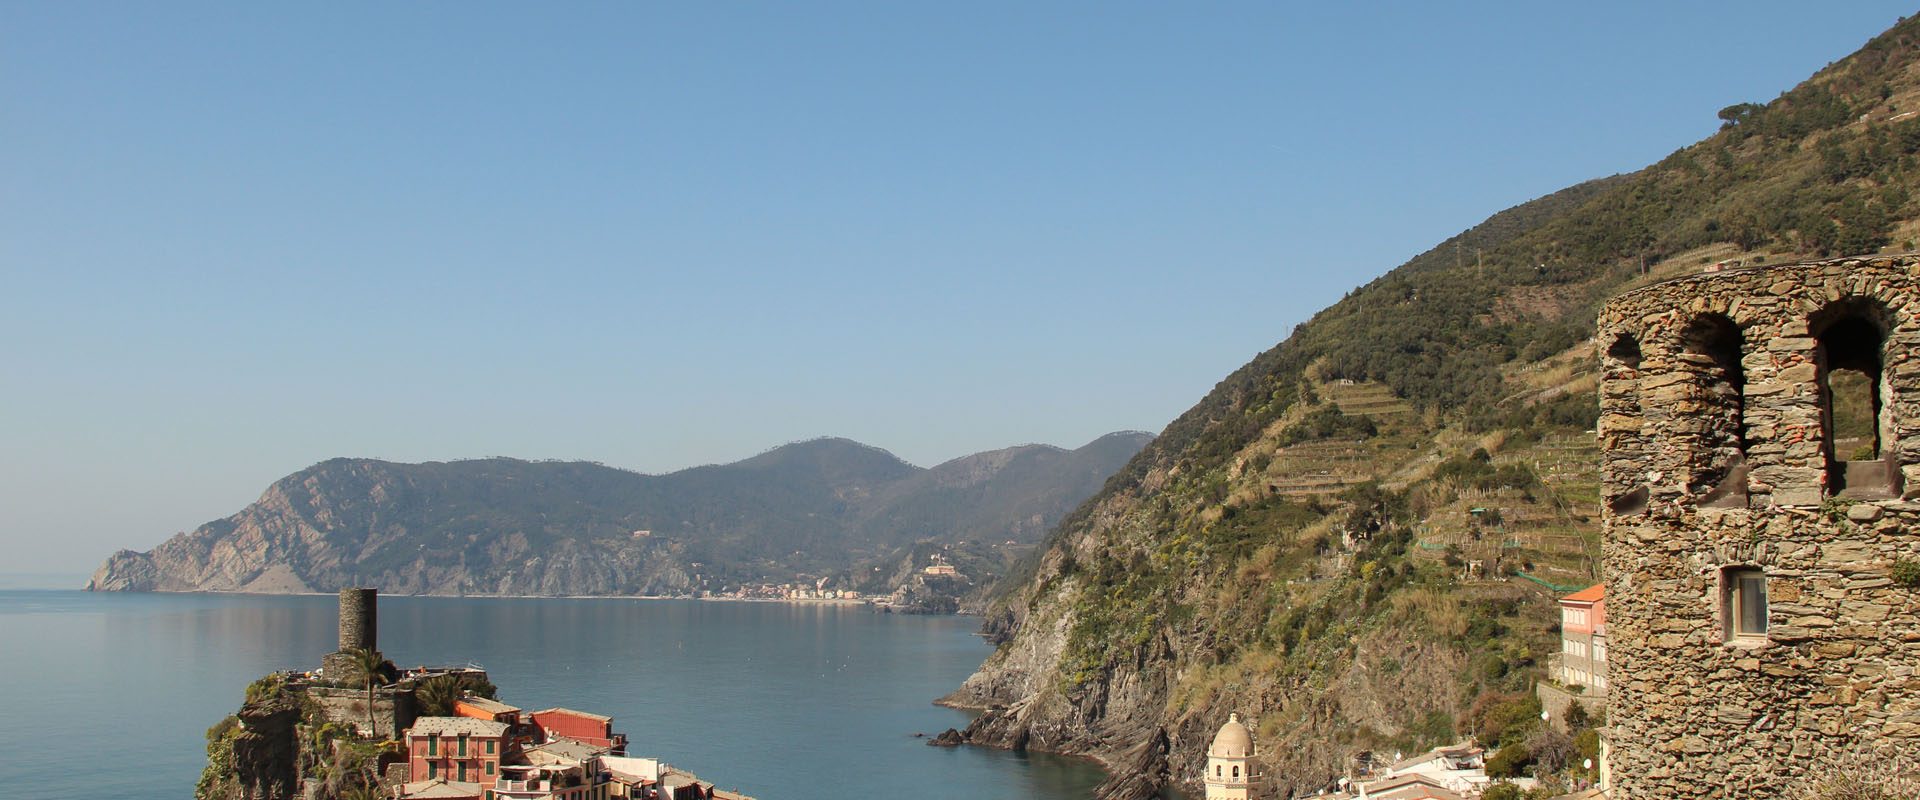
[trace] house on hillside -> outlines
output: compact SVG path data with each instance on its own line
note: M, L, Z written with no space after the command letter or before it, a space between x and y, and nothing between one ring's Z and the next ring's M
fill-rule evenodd
M505 723L462 717L424 717L416 720L405 736L410 776L414 782L427 782L439 779L459 783L492 783L497 777L501 761L507 756L509 728Z
M1587 697L1603 698L1606 693L1606 637L1604 584L1597 584L1560 599L1562 638L1561 665L1556 677L1564 686L1582 688Z
M543 740L551 740L558 737L562 737L609 749L617 755L623 755L627 744L626 735L613 732L611 717L563 708L551 708L530 713L530 720Z
M455 716L494 721L505 724L512 728L517 728L520 724L521 709L492 699L469 695L460 698L454 702L453 712Z
M1435 785L1458 793L1476 794L1491 782L1484 770L1484 749L1470 740L1454 745L1435 748L1419 755L1396 762L1388 768L1386 775L1392 779L1414 776L1424 777Z

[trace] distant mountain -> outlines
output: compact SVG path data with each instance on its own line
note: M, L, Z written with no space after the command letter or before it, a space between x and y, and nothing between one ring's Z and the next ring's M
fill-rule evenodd
M96 572L86 588L98 591L239 591L271 593L329 591L348 585L370 585L392 593L491 595L652 595L723 591L749 584L828 580L851 587L854 575L891 574L916 546L989 543L1013 551L1027 548L1153 438L1145 433L1114 433L1074 450L1032 444L968 456L928 469L908 464L884 450L844 439L827 438L790 444L742 461L653 476L582 462L532 462L506 458L411 464L339 457L276 481L258 500L235 514L172 537L149 552L119 551Z

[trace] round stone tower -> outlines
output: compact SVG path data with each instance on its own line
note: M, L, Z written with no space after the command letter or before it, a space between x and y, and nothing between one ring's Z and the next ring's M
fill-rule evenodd
M343 588L339 594L338 632L340 652L358 649L377 650L377 612L378 590L373 588Z
M1786 797L1857 750L1920 747L1920 594L1912 574L1920 554L1920 450L1920 255L1854 258L1696 274L1636 289L1610 300L1600 316L1603 570L1607 611L1607 765L1615 800Z

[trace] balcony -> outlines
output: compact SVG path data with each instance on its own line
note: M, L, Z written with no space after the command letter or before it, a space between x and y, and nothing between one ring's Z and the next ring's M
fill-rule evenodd
M538 793L549 792L553 790L553 783L550 779L510 780L502 778L495 781L493 789L497 792L528 793Z

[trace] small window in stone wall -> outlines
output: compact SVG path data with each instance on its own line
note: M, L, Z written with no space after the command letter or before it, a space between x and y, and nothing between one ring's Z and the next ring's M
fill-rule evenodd
M1629 334L1623 333L1616 336L1606 352L1607 357L1624 367L1636 369L1640 366L1643 357L1641 348L1636 338Z
M1766 579L1764 572L1757 567L1731 567L1721 570L1721 609L1723 630L1726 641L1752 640L1765 639L1768 628L1768 613Z

